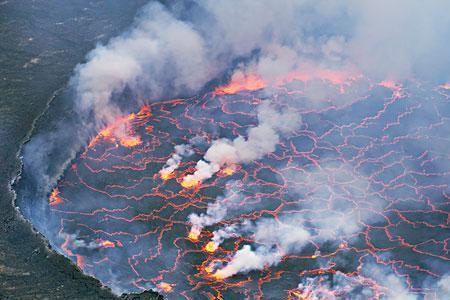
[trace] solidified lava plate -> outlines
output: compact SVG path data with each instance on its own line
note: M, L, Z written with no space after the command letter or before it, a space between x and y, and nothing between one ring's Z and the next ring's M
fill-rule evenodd
M49 214L42 218L46 224L59 224L46 235L53 247L74 261L83 271L96 277L118 292L131 292L155 288L169 299L256 299L329 299L335 297L358 299L379 298L404 292L429 299L435 297L435 284L450 269L449 240L449 190L450 160L449 156L450 92L447 86L432 87L419 83L372 82L364 77L343 81L322 78L313 80L295 79L263 89L264 84L256 79L239 85L229 85L193 98L154 102L104 128L76 158L68 168L48 199ZM261 158L247 162L221 164L210 179L186 185L185 176L194 173L197 164L213 141L223 138L247 137L250 128L258 126L258 106L270 101L279 111L288 108L301 118L301 125L294 130L280 133L275 148ZM224 210L220 218L192 231L191 215L207 217L215 206ZM179 165L168 172L160 172L173 155L176 145L189 145L190 155L176 157ZM311 90L322 91L321 100L316 102L309 97ZM246 267L235 262L245 253L250 254ZM277 240L277 236L287 234L287 238ZM293 225L299 228L289 232Z

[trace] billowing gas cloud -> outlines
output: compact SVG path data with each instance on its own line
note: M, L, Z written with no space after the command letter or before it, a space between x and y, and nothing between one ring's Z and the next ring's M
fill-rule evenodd
M201 88L203 84L215 76L214 65L206 57L206 51L203 38L189 24L178 20L160 4L152 3L146 7L137 20L134 28L122 35L111 40L106 46L100 45L88 55L88 62L77 67L76 76L72 79L72 83L76 90L78 107L83 111L94 111L97 121L106 122L112 122L121 111L117 105L110 101L113 94L119 94L127 87L131 89L136 96L158 98L168 96L170 89L174 94L181 93L192 93Z
M194 154L194 152L191 146L187 144L183 144L179 145L176 145L174 148L175 152L167 161L163 168L159 171L160 175L164 178L168 176L174 172L179 166L183 157L188 157Z
M331 280L327 276L307 277L302 279L297 288L299 297L300 299L319 300L335 300L343 298L341 297L346 297L346 299L353 299L360 300L373 298L374 295L373 290L373 286L363 286L361 283L362 279L358 276L354 276L352 277L338 271L333 276Z
M213 236L212 241L214 244L215 245L220 245L224 240L229 238L233 236L238 234L238 229L237 225L233 225L235 224L225 227L213 232Z
M311 239L318 245L331 241L351 239L352 234L359 232L368 224L378 221L376 212L382 208L383 200L375 196L365 196L371 194L369 182L353 170L351 165L345 164L336 165L332 163L328 164L324 163L319 169L306 172L304 176L291 174L287 171L288 177L293 181L289 185L292 194L297 196L300 190L309 191L304 206L297 209L305 209L302 213L280 215L279 220L266 218L258 221L253 225L244 223L240 226L232 225L216 230L213 234L213 241L217 247L226 239L238 235L248 236L254 239L256 244L263 244L253 251L248 244L235 253L228 264L222 269L217 271L217 277L228 277L238 273L261 269L268 265L273 265L279 263L284 255L295 253L299 253ZM347 207L341 213L339 206L330 211L327 200L341 198L349 199L354 205L351 209ZM363 209L358 207L364 203L369 206Z
M279 141L279 134L285 132L297 129L299 127L301 120L300 116L294 111L288 110L279 111L274 105L269 102L264 102L258 106L258 125L249 129L247 138L239 136L233 140L224 138L213 141L211 146L206 152L203 159L197 163L195 172L186 176L182 181L187 185L196 184L210 178L225 165L231 165L239 163L247 163L261 158L275 150L276 145Z
M283 218L278 221L271 219L263 219L258 221L254 230L254 236L255 242L261 245L252 250L250 245L244 245L241 249L236 252L230 262L223 268L217 271L214 275L220 278L226 278L234 275L240 272L247 272L269 266L278 264L284 255L297 251L304 247L308 242L310 235L308 231L302 228L303 220L300 215L291 215Z
M298 284L298 294L300 299L322 300L323 299L331 300L344 299L377 299L381 297L391 300L414 300L418 299L417 295L410 292L407 287L406 280L394 274L394 272L387 267L382 267L375 263L368 263L360 273L348 275L341 272L336 272L331 278L328 276L306 277Z
M105 45L100 45L87 56L88 62L77 67L72 83L78 95L78 103L82 112L93 111L98 119L104 122L109 121L122 110L110 99L128 87L140 98L170 97L179 94L195 93L214 78L233 70L235 60L250 57L251 61L246 65L267 80L273 80L299 70L313 78L337 79L330 71L336 70L340 73L364 74L378 78L404 79L411 77L448 81L450 61L446 51L449 45L450 21L446 16L450 3L444 0L426 2L402 0L394 3L386 0L373 2L353 1L339 2L302 0L227 1L198 0L174 4L168 9L157 3L151 3L142 11L133 28Z
M387 299L398 300L414 300L418 299L417 295L411 293L409 290L405 280L395 274L387 268L382 268L378 265L374 264L369 264L364 270L364 274L370 278L372 278L380 282L384 289L383 291Z
M237 204L243 197L233 189L233 183L230 182L227 189L225 191L225 195L217 198L215 202L208 204L207 208L206 213L196 214L190 214L188 218L192 226L191 229L191 236L198 236L203 228L203 227L212 225L217 223L224 219L227 215L229 209Z
M437 298L439 299L443 299L449 295L450 295L450 275L448 274L447 274L441 278L437 283L436 285L437 289Z

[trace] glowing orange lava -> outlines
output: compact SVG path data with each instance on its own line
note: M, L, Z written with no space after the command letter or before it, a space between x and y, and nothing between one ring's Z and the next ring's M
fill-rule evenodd
M98 144L100 140L106 140L117 144L114 146L118 147L118 142L125 147L134 147L142 143L141 136L135 136L133 132L130 132L131 122L142 117L142 115L151 114L144 109L142 109L140 113L137 115L133 113L123 117L119 117L111 124L99 131L99 133L93 138L89 144L88 148L91 148Z
M103 248L114 248L116 246L114 242L107 240L100 240L99 243Z
M201 232L201 230L200 229L196 227L192 227L189 233L188 237L190 240L197 241Z
M197 299L200 293L211 299L222 299L221 292L225 292L230 299L236 295L254 295L262 299L281 282L280 299L312 300L328 291L319 290L321 282L315 281L304 288L298 287L299 281L310 276L334 274L338 267L333 258L350 253L359 264L357 269L348 269L349 277L355 277L354 282L365 287L375 284L358 275L365 262L363 258L381 259L379 254L391 248L377 248L362 234L361 249L344 240L346 236L333 236L329 251L320 252L321 247L312 240L305 251L297 254L275 253L285 265L289 265L289 272L277 267L234 277L228 272L230 260L242 245L255 242L253 236L230 234L230 243L222 245L211 240L212 228L197 226L187 222L189 213L206 211L212 201L235 205L236 215L215 226L239 226L245 221L258 222L259 218L278 218L292 213L309 215L311 209L302 207L305 200L289 197L290 184L298 184L311 194L311 201L319 198L330 211L334 206L334 194L344 197L339 191L360 184L352 168L336 167L325 169L327 173L317 171L322 145L331 145L335 136L351 137L341 130L340 123L329 134L315 135L315 130L323 127L320 121L323 111L311 112L311 131L306 139L302 130L279 140L277 152L257 161L250 167L229 163L222 166L212 179L198 180L193 171L195 160L189 159L174 171L160 171L155 165L167 161L168 153L180 140L170 140L172 125L176 125L174 130L186 139L192 134L212 140L216 137L203 129L212 121L237 134L248 126L248 118L260 102L259 92L234 96L217 95L264 88L266 84L271 84L276 98L291 100L302 94L308 83L286 87L276 86L277 82L323 80L347 87L352 79L347 73L322 70L302 70L270 81L257 75L242 75L240 83L234 77L229 85L218 88L206 97L189 99L184 102L177 100L151 104L156 114L149 120L142 117L142 113L151 114L147 108L136 114L125 117L100 131L94 141L94 147L72 165L69 175L61 181L61 193L55 187L48 200L50 205L62 204L50 209L61 222L62 251L88 273L104 274L102 268L117 269L116 254L122 251L125 265L134 279L132 289L136 287L146 289L149 279L161 292L172 293L173 298ZM403 86L393 81L374 82L368 81L367 86L392 90L393 97L360 96L354 104L366 103L366 98L377 102L377 110L342 122L352 128L366 128L371 121L374 125L396 103L398 96L410 90L402 92ZM354 159L359 163L367 163L366 154L374 163L384 166L385 155L367 154L372 148L362 143L360 157ZM389 228L396 229L407 221L407 211L395 219L400 225L396 225L386 216L388 227L383 227L387 239L391 238ZM102 200L92 211L87 211L82 203L74 210L75 200L88 202L98 194ZM389 115L386 131L392 126L401 126L403 110ZM326 184L332 196L322 200L314 191L322 184ZM227 195L222 199L222 190L229 187L239 196L238 204ZM325 175L338 173L345 172L345 184ZM152 222L135 232L133 224L151 218ZM413 112L421 107L405 101L402 105ZM348 113L346 104L341 108L337 103L332 112ZM399 241L399 246L408 251L416 246ZM90 245L93 239L95 247L91 250L78 247L80 243ZM342 149L354 149L351 140L342 143ZM78 187L82 187L90 197L78 197ZM348 203L357 211L360 204L349 199ZM429 161L426 154L416 158L420 163ZM198 107L202 118L192 113L191 107ZM362 136L372 138L372 132L361 130ZM365 203L369 196L363 191L359 197ZM113 147L133 147L141 143L147 146L128 149ZM437 258L448 259L445 255L430 253ZM232 176L241 182L229 184L231 177L226 176ZM450 91L450 82L439 87ZM200 132L189 132L192 123ZM247 207L255 204L255 212L248 212ZM368 233L372 228L369 224L362 226ZM382 230L377 227L375 236L382 235ZM76 239L78 232L90 232ZM176 255L168 255L169 249L175 249ZM439 117L437 125L447 125ZM276 176L282 184L269 180ZM403 261L394 255L393 263ZM112 222L112 227L105 230L107 222ZM315 217L319 218L323 215L320 209ZM447 250L447 244L442 241L441 247ZM364 182L372 183L372 178L365 178ZM170 183L182 186L174 189ZM426 276L434 273L425 269ZM404 197L402 189L397 196ZM172 178L174 182L161 182ZM319 241L322 233L317 229ZM124 278L129 278L128 273L123 273ZM437 246L433 239L429 244ZM379 214L387 213L380 208Z
M62 202L62 198L58 195L60 194L58 187L54 188L49 198L49 205L54 206Z
M227 167L222 170L221 173L227 176L229 176L235 173L236 170L234 166L229 166L231 167Z
M324 69L305 65L302 71L294 71L286 74L286 75L275 78L262 78L258 73L254 72L246 73L242 71L236 72L232 77L230 83L224 86L217 87L214 92L216 95L231 94L235 94L242 91L254 91L265 88L269 85L273 85L279 87L284 85L287 83L295 81L300 81L304 82L316 79L327 81L335 85L342 85L350 83L352 81L357 79L360 75L351 74L350 72L336 70Z
M211 241L206 244L205 249L206 251L212 253L216 251L218 247L218 246L215 242Z
M310 293L304 293L297 291L293 291L289 297L288 299L291 300L291 299L302 300L312 300L311 296L310 298Z
M203 269L209 274L213 272L214 270L212 266L208 266Z
M166 172L162 171L161 173L160 171L160 175L161 179L166 180L170 179L174 177L174 173L172 172Z
M240 72L235 74L229 84L215 89L215 93L220 95L223 94L234 94L241 91L255 91L266 87L267 83L256 73L246 74Z
M174 284L170 284L165 282L160 282L162 283L157 284L157 287L164 292L169 293L173 292L173 288Z
M217 272L211 275L215 280L222 280L224 279L222 275L221 276L220 271L217 271Z
M187 188L193 188L199 185L200 183L201 182L195 179L185 179L187 178L183 179L182 183L181 184L182 187Z
M142 141L140 137L126 136L127 137L122 137L120 140L121 145L125 147L134 147L142 143Z
M380 82L379 85L390 89L397 89L398 87L397 83L393 82L395 81L390 80L387 80Z

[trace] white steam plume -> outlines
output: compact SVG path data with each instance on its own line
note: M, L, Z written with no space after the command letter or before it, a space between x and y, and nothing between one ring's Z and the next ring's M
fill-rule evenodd
M188 157L194 154L194 152L191 146L187 144L180 144L182 145L177 145L174 147L175 153L168 159L163 168L159 171L160 175L164 178L168 176L174 172L179 166L183 157Z
M232 61L244 57L253 57L249 65L266 80L271 81L295 71L301 71L313 78L324 78L332 81L337 79L326 70L334 70L340 73L357 73L384 79L404 79L412 76L430 78L446 83L450 78L450 58L445 50L449 48L450 20L445 13L450 10L450 2L443 0L430 1L408 0L391 1L385 0L373 2L352 0L338 3L323 0L319 1L305 0L298 1L290 0L275 1L271 0L252 1L246 0L198 0L187 3L173 4L171 8L164 8L161 4L152 2L143 9L131 30L113 39L107 45L100 45L87 56L88 62L77 67L72 83L77 93L78 105L82 113L94 112L97 122L109 122L122 111L110 98L114 95L120 95L126 87L143 98L173 97L179 94L195 93L208 82L234 68Z
M192 224L190 236L198 236L203 228L217 223L223 220L227 215L229 208L235 206L238 202L242 200L242 196L237 192L233 188L233 183L230 183L226 186L230 187L225 190L225 195L217 198L215 202L208 204L207 208L206 213L196 214L190 214L188 218L190 223Z
M88 63L77 66L76 75L73 79L78 98L78 104L81 111L93 111L98 122L110 122L122 111L110 101L114 94L120 94L126 87L130 87L133 91L144 96L161 97L170 90L175 93L196 91L200 88L215 75L214 64L208 61L204 41L197 31L188 24L177 19L160 4L152 3L146 7L137 20L134 28L123 35L113 39L105 46L99 46L88 55Z
M254 160L260 159L271 152L275 151L276 145L279 141L280 133L291 131L299 127L301 120L300 116L296 112L286 109L282 111L277 110L274 105L269 102L264 102L258 106L257 116L259 124L255 127L249 129L247 138L240 136L232 140L223 138L213 141L212 145L206 152L203 159L197 163L195 172L186 176L182 181L187 185L199 183L210 178L224 166L240 163L248 163Z
M234 225L227 226L218 230L214 231L213 234L212 243L213 241L214 245L218 246L225 240L238 234L238 228L237 226L233 224Z
M385 288L384 293L387 299L392 300L414 300L418 299L417 295L412 294L405 283L405 280L403 280L397 275L391 271L386 268L383 268L379 265L372 263L364 268L364 274L368 277L375 279L379 283Z
M297 215L291 215L280 219L279 221L272 219L264 219L257 222L254 231L254 238L255 242L262 245L257 246L255 250L251 249L250 245L245 245L235 253L230 262L223 268L216 271L215 276L222 278L226 278L241 272L247 272L264 268L264 267L278 264L284 255L301 250L308 242L311 236L308 231L303 228L303 220L301 216Z
M279 217L279 221L275 219L264 219L251 226L244 224L238 227L231 224L230 230L226 227L215 231L213 235L213 241L217 247L225 239L239 235L250 235L257 244L264 244L253 251L248 247L237 251L227 266L217 272L217 276L225 278L241 272L245 272L262 269L267 264L276 264L282 259L283 255L300 252L310 239L318 243L343 240L350 238L355 233L360 232L367 224L379 220L375 212L382 209L383 201L375 195L371 195L369 182L356 172L347 164L336 165L331 163L329 165L325 164L318 169L308 172L304 175L286 174L291 181L292 193L297 193L296 188L308 191L308 210L303 207L297 207L305 209L302 213L286 214ZM331 210L327 204L327 200L342 197L351 200L354 206L341 212L337 212L338 206ZM370 203L371 211L359 207L362 203ZM257 263L247 260L248 256L254 256ZM303 224L306 220L312 230L307 229ZM260 255L266 255L268 261L260 259Z

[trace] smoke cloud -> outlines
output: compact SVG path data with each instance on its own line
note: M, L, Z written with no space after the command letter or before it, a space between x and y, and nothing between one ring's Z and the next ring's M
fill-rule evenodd
M212 142L211 146L206 152L203 159L198 162L196 166L196 171L184 177L183 182L189 186L191 183L196 184L210 178L224 166L240 163L247 163L259 159L275 150L276 145L280 138L279 134L293 130L299 127L301 120L300 116L291 110L278 111L274 105L268 102L264 102L258 108L257 114L259 124L249 129L247 138L239 136L233 140L223 138Z
M300 250L308 243L310 236L309 232L302 228L303 220L301 216L297 215L283 217L279 222L273 219L265 219L258 221L254 229L254 238L256 243L261 244L261 246L257 246L255 250L252 250L250 245L245 245L235 253L231 260L226 266L215 273L215 277L226 278L241 272L245 273L254 270L261 269L265 267L278 264L284 255Z
M327 242L351 239L353 234L361 231L365 226L378 220L376 212L382 208L383 201L375 195L368 198L366 195L371 195L369 182L356 172L347 164L336 165L332 163L324 163L320 168L306 172L304 176L291 174L285 176L293 181L289 185L292 195L299 195L300 190L309 192L304 205L296 209L304 211L300 213L283 214L277 219L262 219L253 225L246 223L240 226L233 224L217 230L213 234L213 241L217 247L226 239L240 235L250 236L256 244L262 244L253 251L248 244L234 254L227 266L217 272L217 276L224 278L243 272L262 269L266 266L275 265L280 262L283 256L294 253L298 253L312 240L319 245ZM349 199L353 204L352 208L345 207L345 211L339 212L340 208L336 206L330 211L327 200L341 198ZM225 218L226 210L221 217ZM366 206L371 205L365 208L359 206Z
M161 176L161 177L166 178L170 176L179 166L181 162L183 157L188 157L194 154L194 152L191 146L184 144L180 144L182 145L177 145L174 147L175 153L169 158L164 166L159 172Z
M146 7L137 20L134 28L122 35L113 39L106 45L100 45L87 56L88 62L77 67L75 76L72 81L77 94L78 106L82 112L94 112L97 121L104 123L113 122L115 117L123 113L118 105L111 101L113 94L120 94L127 86L137 96L159 98L167 96L168 94L191 93L201 88L203 84L215 76L214 65L211 61L206 59L206 51L204 41L197 31L187 23L178 20L160 4L152 3Z
M404 280L397 276L389 270L386 270L378 265L370 264L365 269L364 274L369 277L375 279L382 284L385 289L384 293L388 299L397 300L415 300L419 298L410 292Z
M386 0L374 2L356 1L333 3L326 1L250 1L221 1L200 0L174 4L168 9L157 3L150 3L141 13L132 28L122 35L113 39L106 45L100 45L87 56L88 62L77 67L72 83L77 93L78 105L82 112L94 111L98 121L109 122L122 110L110 99L128 87L142 99L174 96L181 93L185 94L194 93L214 78L235 68L233 61L245 57L251 57L251 63L244 65L270 82L292 72L300 71L312 78L323 78L335 81L339 78L332 72L355 74L361 73L381 79L426 78L443 81L448 81L450 59L445 51L449 45L450 21L444 13L450 8L448 1L443 0L427 2L402 0L392 3Z
M217 198L214 203L210 203L207 208L206 213L196 214L190 214L188 218L190 223L192 224L191 232L192 236L198 236L203 228L217 223L224 219L227 215L230 208L236 205L240 201L242 200L242 196L237 192L233 188L233 183L231 182L226 185L230 188L225 189L225 195Z

